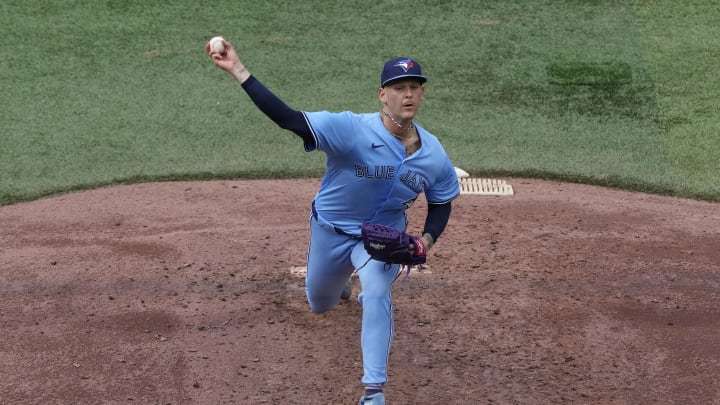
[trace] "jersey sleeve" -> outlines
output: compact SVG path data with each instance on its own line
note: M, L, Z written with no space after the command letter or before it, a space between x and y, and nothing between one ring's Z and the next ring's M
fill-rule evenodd
M434 183L429 189L425 190L427 201L432 204L443 204L453 200L460 194L460 188L458 179L452 163L447 155L445 155L443 164L439 167L443 168L439 173Z
M353 136L357 125L353 114L349 112L344 112L336 113L324 111L318 112L304 112L305 117L310 127L315 143L317 149L326 153L333 154L343 154L349 151L352 147L355 140Z

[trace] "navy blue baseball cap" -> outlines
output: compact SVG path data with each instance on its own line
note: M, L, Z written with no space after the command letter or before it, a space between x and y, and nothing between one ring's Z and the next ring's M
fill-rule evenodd
M381 76L381 87L385 87L390 82L398 79L409 78L417 78L421 83L425 83L428 79L422 75L420 64L418 62L406 57L400 57L387 61L384 66Z

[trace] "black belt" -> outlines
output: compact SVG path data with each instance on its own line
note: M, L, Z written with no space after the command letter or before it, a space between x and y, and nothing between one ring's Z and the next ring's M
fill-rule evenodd
M341 235L346 236L354 240L362 240L362 237L355 235L349 233L336 226L333 226L335 232ZM318 218L318 214L315 205L315 200L314 202L313 200L311 209L312 211L312 216L317 222Z

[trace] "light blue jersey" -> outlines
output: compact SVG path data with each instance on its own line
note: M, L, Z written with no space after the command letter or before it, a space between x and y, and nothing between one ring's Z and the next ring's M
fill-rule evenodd
M348 233L358 235L361 223L370 221L405 230L407 223L405 212L417 198L419 194L424 192L429 203L438 204L445 203L455 198L460 193L458 181L453 165L436 137L420 127L416 125L421 141L421 148L406 159L405 146L385 128L379 113L356 114L351 112L334 113L323 111L304 114L312 130L318 150L325 152L327 156L327 169L315 199L315 207L321 217Z
M387 380L387 365L393 334L393 316L391 288L400 271L398 263L392 265L371 259L359 237L361 223L374 222L405 230L407 226L406 211L423 192L430 203L440 204L448 202L460 194L459 185L453 165L436 137L418 126L421 147L407 158L404 145L385 128L379 113L357 114L349 112L335 113L326 112L304 113L314 138L314 145L305 144L307 150L317 149L327 154L327 168L314 201L310 223L310 243L307 262L306 293L311 309L317 313L324 313L336 305L346 282L353 272L357 271L363 289L358 298L364 308L361 335L364 374L361 381L366 384L384 384Z

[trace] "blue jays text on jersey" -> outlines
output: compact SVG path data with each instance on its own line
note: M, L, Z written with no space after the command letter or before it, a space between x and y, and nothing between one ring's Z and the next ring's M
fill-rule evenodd
M395 170L395 166L375 166L372 168L360 164L356 164L355 167L356 176L359 177L369 178L392 179L394 176Z
M327 155L327 167L314 203L319 215L329 222L349 232L355 232L363 222L372 221L404 230L407 224L405 212L420 193L425 193L428 203L441 204L450 201L459 194L459 185L453 165L437 138L416 124L422 147L410 156L406 156L404 145L385 128L379 113L358 114L350 112L335 113L324 111L304 113L313 133L316 147ZM306 144L308 150L313 148Z
M419 174L409 169L405 174L400 177L400 180L405 184L412 189L417 193L422 193L427 185L427 181Z

